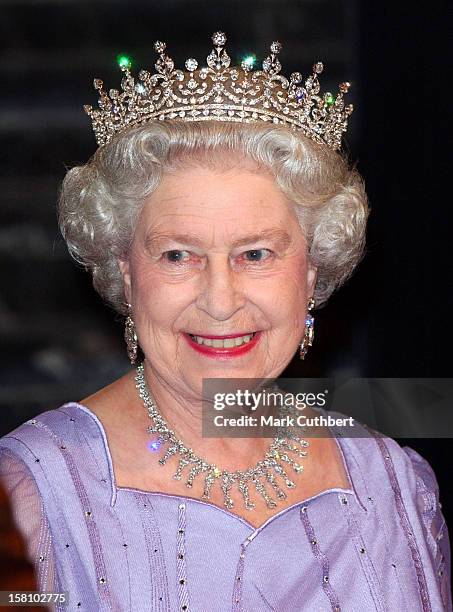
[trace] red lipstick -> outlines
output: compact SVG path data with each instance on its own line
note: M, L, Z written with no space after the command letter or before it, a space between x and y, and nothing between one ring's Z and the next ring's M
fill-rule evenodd
M254 333L253 338L248 342L239 346L231 347L215 347L199 344L187 333L183 333L184 338L193 349L202 354L216 359L229 358L240 356L248 352L254 348L260 339L261 333L260 331ZM229 334L231 335L217 336L203 335L204 338L215 339L223 339L239 337L248 334Z

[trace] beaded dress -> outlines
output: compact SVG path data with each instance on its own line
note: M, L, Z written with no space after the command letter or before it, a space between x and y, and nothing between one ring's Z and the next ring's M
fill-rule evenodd
M282 510L257 528L235 514L211 503L183 496L116 486L110 450L102 423L87 407L75 402L40 414L0 439L0 477L9 492L16 523L24 535L40 590L69 593L68 604L55 610L158 612L300 612L451 611L450 554L448 533L439 502L437 482L430 465L413 450L387 438L374 436L347 438L336 428L337 440L351 487L330 489Z

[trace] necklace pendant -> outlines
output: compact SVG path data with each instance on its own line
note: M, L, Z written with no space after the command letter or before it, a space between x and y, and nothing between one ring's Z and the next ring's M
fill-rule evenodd
M203 495L201 496L205 499L209 499L212 486L216 478L215 474L212 473L214 472L208 472L208 473L205 478Z
M299 474L302 470L302 466L296 462L290 457L285 453L281 455L281 459L287 463Z
M207 465L200 461L197 461L195 466L191 468L186 484L187 487L191 488L193 485L194 480L197 475L207 470Z
M179 461L177 469L174 475L173 474L173 478L177 480L181 480L182 476L182 472L185 467L191 463L191 461L183 458L179 460Z
M294 482L290 479L285 471L281 465L276 462L273 466L274 470L283 478L287 487L292 489L296 486Z
M228 475L224 475L222 479L221 488L224 495L224 504L228 510L234 508L234 503L229 493L232 487L233 481Z
M286 499L287 495L286 495L285 491L280 488L272 473L268 470L265 475L267 480L272 487L276 493L278 499L282 499L280 500Z
M185 484L188 488L192 488L193 487L193 483L196 476L197 474L198 476L199 470L196 468L192 468L189 474L189 476Z
M259 479L254 479L253 481L256 489L261 496L265 501L268 508L274 508L277 506L277 502L270 497L267 492L264 485L260 481Z
M174 445L174 446L169 447L166 451L163 457L158 460L161 465L165 465L166 461L172 456L177 453L178 449L178 446Z
M249 490L247 484L242 480L240 480L238 484L239 489L242 495L243 495L245 506L247 510L251 510L255 508L255 504L250 500L249 495Z

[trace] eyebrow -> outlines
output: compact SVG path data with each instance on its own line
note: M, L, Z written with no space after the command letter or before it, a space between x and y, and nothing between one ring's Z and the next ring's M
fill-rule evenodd
M286 248L291 243L291 237L284 229L269 229L259 232L241 237L232 242L232 246L236 247L265 240L272 240L278 242L282 248ZM182 244L203 247L204 242L198 235L185 233L184 234L168 232L155 232L148 235L145 241L146 245L150 246L165 239L169 239Z

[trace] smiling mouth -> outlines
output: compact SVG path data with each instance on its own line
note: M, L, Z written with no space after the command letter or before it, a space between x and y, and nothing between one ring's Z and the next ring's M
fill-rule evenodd
M189 334L190 338L198 344L207 346L215 348L229 348L238 347L251 341L257 332L252 332L248 334L233 336L233 335L221 337L208 337Z

